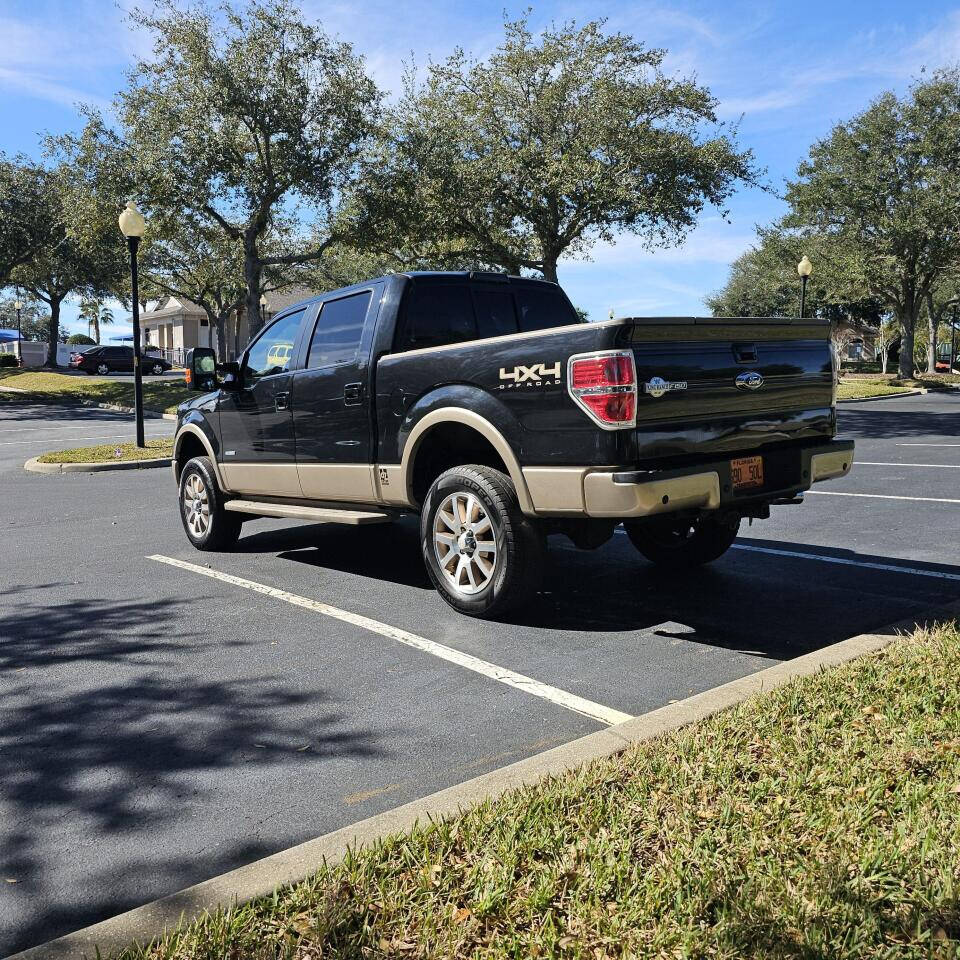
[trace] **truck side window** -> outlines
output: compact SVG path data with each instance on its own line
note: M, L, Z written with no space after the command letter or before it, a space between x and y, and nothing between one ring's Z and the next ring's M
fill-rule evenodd
M291 361L299 327L305 311L300 310L280 318L264 331L249 349L244 368L245 380L252 380L286 371Z
M517 320L514 308L513 296L509 286L477 285L473 289L474 301L476 310L478 335L483 338L518 333Z
M582 322L559 287L533 283L518 283L513 286L516 298L520 332L529 332Z
M406 298L402 327L396 347L398 351L437 346L476 339L477 332L469 286L465 283L435 283L415 281Z
M324 303L314 329L308 356L307 367L312 369L355 360L372 294L367 291Z

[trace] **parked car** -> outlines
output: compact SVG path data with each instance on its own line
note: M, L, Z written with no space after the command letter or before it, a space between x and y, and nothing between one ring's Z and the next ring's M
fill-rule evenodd
M99 346L82 353L72 353L69 362L69 367L92 374L106 375L111 372L133 372L134 351L132 347L124 346ZM144 374L160 375L171 369L172 365L160 356L145 354L142 357L142 370Z
M585 324L559 286L544 281L478 272L393 275L337 291L284 310L248 347L238 363L216 365L212 349L196 347L188 357L187 383L205 394L179 406L173 465L185 534L198 550L226 550L236 541L245 517L281 517L355 525L388 522L402 512L420 512L422 556L430 577L447 603L467 615L493 617L523 603L540 583L547 534L564 534L580 549L594 549L606 543L621 524L641 555L677 572L715 560L731 546L744 518L768 518L773 505L798 504L812 484L847 474L853 461L853 441L836 440L835 360L828 321L779 318L637 318Z

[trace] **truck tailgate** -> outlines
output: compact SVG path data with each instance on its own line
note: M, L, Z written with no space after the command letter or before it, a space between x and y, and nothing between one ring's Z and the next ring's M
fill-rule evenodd
M635 358L639 387L636 440L639 459L659 459L695 454L700 457L784 443L828 438L834 434L833 380L829 324L821 321L696 319L664 320L632 320L628 339Z

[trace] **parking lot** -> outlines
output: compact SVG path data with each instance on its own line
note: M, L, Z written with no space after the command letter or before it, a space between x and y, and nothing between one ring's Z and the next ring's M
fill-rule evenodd
M416 521L374 527L298 526L277 520L252 522L232 554L200 554L190 548L181 529L169 470L42 476L23 472L23 461L48 449L131 438L130 418L103 410L30 406L0 396L0 477L4 494L0 565L4 602L0 617L0 876L13 882L0 884L0 955L33 945L351 822L799 654L960 598L960 395L929 395L841 406L841 433L857 440L857 466L848 478L818 486L802 506L777 507L771 520L743 526L738 544L716 564L683 579L657 571L620 534L598 552L580 552L562 538L551 539L551 564L542 594L522 615L500 624L457 616L431 589L419 558ZM147 421L147 437L170 434L170 421Z

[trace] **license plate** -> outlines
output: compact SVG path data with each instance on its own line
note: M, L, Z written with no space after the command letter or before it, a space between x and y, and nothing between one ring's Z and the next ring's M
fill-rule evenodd
M758 456L734 459L730 462L732 485L734 490L739 490L762 486L764 482L763 457Z

